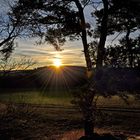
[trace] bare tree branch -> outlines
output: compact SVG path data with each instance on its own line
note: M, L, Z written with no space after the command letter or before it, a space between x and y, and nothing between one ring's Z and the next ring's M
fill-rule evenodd
M33 67L37 62L36 62L32 59L30 59L25 56L23 57L22 57L17 60L13 58L3 59L0 60L0 71L2 71L3 75L4 76L5 76L11 72L12 71L22 70L26 70Z

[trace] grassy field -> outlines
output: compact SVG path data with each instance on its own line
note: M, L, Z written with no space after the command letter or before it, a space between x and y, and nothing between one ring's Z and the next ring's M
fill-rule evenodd
M50 92L44 93L37 91L15 91L9 92L1 92L0 95L0 140L8 140L12 139L17 140L29 139L34 140L76 140L83 135L83 125L82 116L80 112L73 107L71 103L72 97L70 92ZM97 103L98 107L105 107L113 109L119 108L119 111L103 110L97 115L96 120L96 132L101 133L122 133L128 136L131 135L140 135L140 127L139 123L140 113L130 111L135 108L140 108L140 103L137 99L136 101L132 95L128 99L129 104L127 104L121 99L117 96L113 96L112 98L105 98L100 96ZM128 110L122 111L123 108L127 108ZM16 103L24 103L22 104L14 104ZM131 109L129 112L129 107Z
M49 92L43 93L39 91L24 91L18 92L20 91L17 91L13 92L2 92L0 95L0 101L3 102L7 102L22 103L39 104L43 104L60 105L71 105L70 100L71 102L72 97L69 93L63 92Z
M60 107L62 108L55 106L51 107L47 106L44 107L40 106L32 106L28 104L21 105L15 104L3 104L3 102L0 106L4 108L0 110L0 139L3 140L12 140L10 139L19 140L23 140L27 139L36 140L77 140L79 137L83 135L83 123L81 115L76 109L68 107ZM116 133L116 134L120 133L127 136L131 135L131 136L140 134L140 127L139 123L140 113L135 114L130 112L109 112L103 111L102 114L98 114L96 118L96 123L95 127L96 132L101 133Z
M43 93L39 91L15 91L9 92L9 91L7 92L1 92L0 95L0 101L3 102L7 102L22 103L39 104L55 105L70 106L72 105L71 102L73 99L71 92L61 91L55 91L43 92ZM101 96L98 97L97 105L103 107L111 107L130 108L140 108L140 104L139 100L137 100L131 95L130 94L128 100L127 98L127 103L121 98L118 96L113 96L110 98L105 98Z

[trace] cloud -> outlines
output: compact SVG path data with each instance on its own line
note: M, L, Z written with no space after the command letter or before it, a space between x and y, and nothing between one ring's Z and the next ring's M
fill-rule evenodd
M34 45L35 44L34 42L36 41L32 40L28 41L29 40L18 40L18 46L15 50L14 54L16 58L23 56L25 56L34 60L38 62L38 66L41 66L52 65L53 63L54 58L58 58L61 59L62 63L65 65L85 65L84 55L83 54L82 50L81 43L79 43L79 41L74 43L73 41L72 43L70 42L67 43L63 46L64 50L62 51L57 51L51 46L47 44L42 45L38 46Z

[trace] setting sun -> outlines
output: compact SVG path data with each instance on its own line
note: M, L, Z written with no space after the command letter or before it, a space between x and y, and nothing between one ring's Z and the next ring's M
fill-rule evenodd
M58 68L59 67L62 65L61 59L57 59L59 58L53 60L53 65Z

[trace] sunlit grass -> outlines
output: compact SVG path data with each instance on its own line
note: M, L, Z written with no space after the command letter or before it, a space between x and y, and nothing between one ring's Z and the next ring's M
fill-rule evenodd
M61 93L60 92L57 96L55 92L53 93L48 93L48 95L44 93L32 91L31 92L29 91L30 92L25 91L27 92L23 92L7 93L1 93L0 96L0 101L7 102L22 103L40 104L44 104L59 105L71 105L71 103L70 102L72 98L71 97Z
M128 95L128 97L127 102L118 96L117 95L115 96L110 97L112 98L107 98L100 96L97 102L97 106L108 107L113 107L111 108L116 107L120 107L124 108L124 107L128 108L131 107L129 108L134 107L140 107L140 101L139 103L140 100L136 100L134 96L132 95Z
M39 91L24 91L18 92L20 91L10 92L10 91L6 93L2 92L0 94L0 101L2 102L6 102L23 103L38 104L42 104L57 105L70 106L72 105L71 102L73 98L71 92L67 92L62 90L63 91L51 91L43 92L43 93ZM119 97L118 96L114 96L110 98L105 98L101 96L100 96L97 102L97 106L106 107L128 107L126 108L133 107L140 107L140 103L139 100L134 100L136 99L132 96L129 96L128 101L129 104L126 104L124 100L123 100Z

